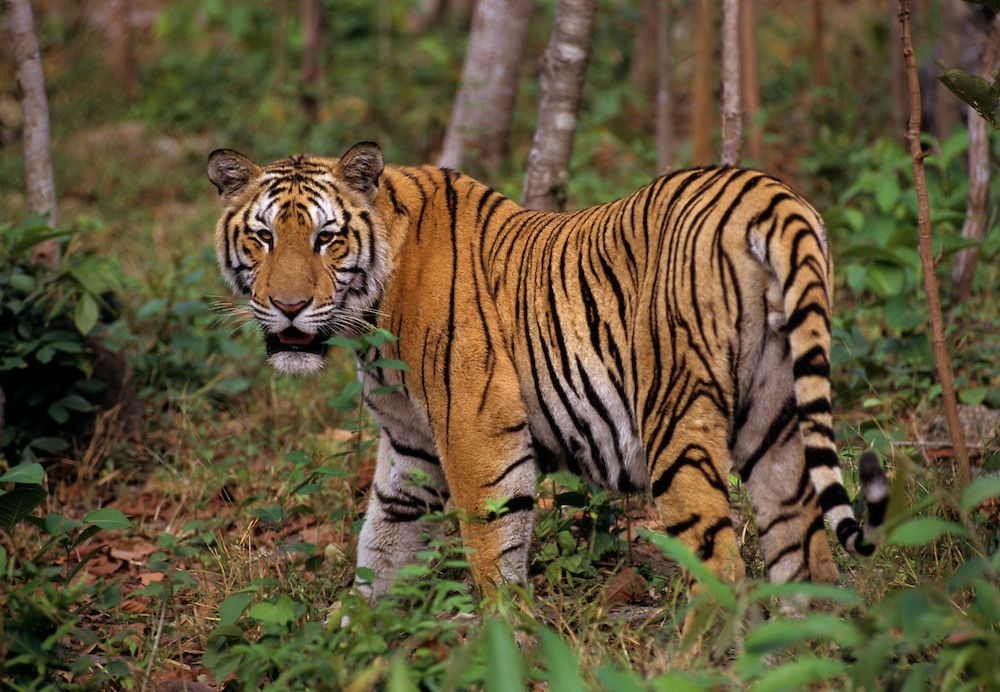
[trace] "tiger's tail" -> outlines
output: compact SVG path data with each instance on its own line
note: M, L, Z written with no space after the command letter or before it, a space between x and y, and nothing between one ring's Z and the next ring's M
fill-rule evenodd
M834 439L830 374L832 267L822 221L817 212L788 191L777 192L769 208L751 226L750 246L760 258L774 270L781 288L786 330L793 364L794 388L800 434L805 448L805 468L796 495L788 501L791 505L807 492L807 483L811 483L825 518L846 550L855 556L870 556L876 548L872 535L883 522L888 502L888 481L874 452L865 452L860 459L860 481L868 509L868 523L863 527L859 524L844 486Z

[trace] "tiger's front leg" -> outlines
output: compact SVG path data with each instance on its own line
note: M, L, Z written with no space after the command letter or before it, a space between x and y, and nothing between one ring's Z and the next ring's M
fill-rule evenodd
M417 553L426 547L430 539L441 531L441 524L421 520L429 513L441 511L449 498L440 464L435 454L398 433L394 435L384 427L379 443L375 474L370 491L368 506L358 545L358 566L370 568L375 574L372 583L359 584L360 591L373 599L383 595L387 592L400 568L414 561Z

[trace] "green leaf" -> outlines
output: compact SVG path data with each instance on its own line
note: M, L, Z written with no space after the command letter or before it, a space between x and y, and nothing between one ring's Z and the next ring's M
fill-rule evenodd
M219 609L220 626L232 624L236 622L246 609L254 597L251 593L237 593L228 597L220 604Z
M41 485L44 480L44 470L40 464L31 462L26 462L18 465L10 469L0 477L0 482L9 482L34 485Z
M397 359L379 358L370 363L365 370L378 368L387 369L392 369L404 371L410 371L408 366L404 361Z
M780 666L762 677L750 688L754 692L775 692L781 690L797 690L808 689L812 683L828 679L846 672L847 667L844 662L820 658L806 658L795 660Z
M982 117L995 128L1000 127L997 121L997 113L1000 102L1000 76L991 83L977 76L960 69L951 69L942 74L939 78L942 83L960 99L972 107Z
M835 642L842 646L855 646L863 639L861 633L855 625L830 614L817 613L800 620L777 619L767 622L757 627L747 635L745 640L747 652L753 655L765 655L788 648L805 640L826 640Z
M76 306L74 313L74 323L79 332L86 337L96 324L98 317L98 306L92 295L84 293L80 298Z
M704 585L720 605L731 609L736 607L736 597L731 586L723 582L713 573L706 566L692 551L677 538L646 530L641 528L640 535L651 542L669 557L689 572L699 582Z
M993 475L983 477L973 480L963 493L960 505L962 509L968 512L976 508L988 499L995 497L1000 496L1000 476Z
M866 279L866 285L880 297L886 298L898 295L902 290L905 284L905 271L898 266L881 263L873 263L868 268Z
M645 688L641 679L637 674L631 671L623 671L616 668L608 663L604 663L597 669L597 677L603 689L618 692L642 692Z
M546 679L549 683L549 689L553 692L578 692L587 688L580 675L577 661L572 651L562 638L550 630L543 630L540 635L547 671Z
M410 671L402 654L398 653L391 658L385 688L387 692L417 692L418 688L414 682Z
M120 510L111 508L103 508L92 511L83 518L83 521L94 525L106 530L112 530L123 529L132 525L128 519Z
M788 598L805 597L810 599L825 600L842 604L846 606L855 606L861 604L862 600L858 593L850 589L834 585L802 582L788 582L786 583L764 583L757 586L750 594L750 599L756 601L762 601L769 598Z
M959 392L958 397L961 403L968 405L978 405L982 403L988 393L988 388L980 386L976 387L966 388Z
M292 601L288 596L281 596L274 602L264 602L258 603L251 607L249 612L249 616L265 624L285 624L292 621L296 618Z
M37 485L17 488L0 496L0 527L9 532L15 525L30 514L45 498L47 494L45 490Z
M67 409L78 412L89 412L93 410L92 404L78 394L71 394L64 397L58 401L59 405Z
M911 547L924 545L934 541L945 534L964 536L968 533L965 528L959 524L934 517L920 517L905 522L894 529L885 541L889 544Z
M889 213L894 209L899 199L901 192L897 178L893 175L884 175L876 179L874 187L876 202L880 210L884 213Z
M492 617L487 619L484 626L483 637L487 670L503 671L503 674L486 676L485 684L486 692L522 692L526 685L521 656L510 629L507 625Z
M341 336L336 336L329 339L324 343L338 346L350 350L356 351L361 349L364 345L359 341Z

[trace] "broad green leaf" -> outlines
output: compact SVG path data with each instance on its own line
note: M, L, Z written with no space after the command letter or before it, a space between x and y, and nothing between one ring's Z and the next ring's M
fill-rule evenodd
M251 593L236 593L225 599L219 606L219 612L220 626L229 625L235 623L243 613L254 597Z
M25 487L18 487L11 491L0 496L0 527L9 532L15 525L30 514L45 498L47 494L45 490L38 486L29 486Z
M963 510L970 511L976 508L988 499L995 497L1000 496L1000 476L995 475L981 477L971 482L964 492L960 504Z
M982 403L988 393L987 387L976 387L966 388L959 392L958 397L961 403L968 405L978 405Z
M863 637L856 626L835 616L822 613L817 613L796 621L785 619L772 620L757 627L746 636L746 648L748 653L755 655L765 655L788 648L805 640L825 640L835 642L842 646L852 646L858 644Z
M616 668L609 663L604 663L597 669L597 678L604 690L618 692L642 692L645 688L641 678L635 673L631 671L623 671ZM676 690L679 688L671 688Z
M74 323L80 334L86 336L93 328L96 324L98 317L98 307L96 302L91 295L86 293L81 295L74 312Z
M343 348L356 351L361 349L363 345L360 341L341 336L335 336L328 339L325 343L342 347Z
M995 128L1000 127L997 120L998 105L1000 105L1000 76L991 83L977 76L960 69L952 69L947 71L939 77L941 82L960 99L972 107L982 117Z
M296 616L294 610L291 599L286 596L281 596L274 602L264 602L258 603L250 608L249 615L260 622L267 624L285 624L294 620Z
M44 470L40 464L31 462L27 462L18 465L10 469L0 477L0 482L9 482L34 485L41 485L44 480Z
M67 409L78 412L89 412L93 410L93 405L81 396L77 394L71 394L66 396L65 396L58 401L59 405Z
M549 689L553 692L576 692L587 689L580 675L578 663L572 651L562 638L550 630L542 630L540 637L547 669L547 674L546 678L549 684Z
M44 525L45 532L52 536L60 536L78 527L80 522L56 513L50 513L45 516Z
M845 662L819 658L804 658L785 663L762 677L750 689L754 692L775 692L783 690L796 690L809 689L811 684L843 674L848 670Z
M521 655L515 642L510 628L493 617L487 619L484 626L483 637L487 670L491 670L495 673L487 676L485 680L485 688L487 692L522 692L525 688L525 679Z
M873 263L868 268L866 276L866 284L880 297L886 298L898 295L904 287L906 278L904 270L898 266L881 263Z
M722 581L706 567L704 563L685 545L678 539L673 537L642 529L639 534L651 542L688 572L699 582L705 586L719 604L727 608L736 608L736 599L732 587Z
M83 521L94 525L106 530L112 530L123 529L128 527L132 524L120 510L111 508L101 508L91 512L84 517Z
M945 534L963 536L967 534L966 529L959 524L934 517L920 517L905 522L895 528L887 538L887 543L896 545L912 547L924 545L934 541Z

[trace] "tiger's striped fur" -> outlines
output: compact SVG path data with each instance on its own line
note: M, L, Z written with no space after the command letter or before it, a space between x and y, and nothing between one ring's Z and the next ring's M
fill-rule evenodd
M364 142L337 159L293 157L262 168L226 149L212 154L208 173L227 203L216 234L221 268L234 290L247 296L267 334L272 363L279 369L303 373L321 367L324 337L357 331L367 320L399 336L379 354L408 362L408 372L371 369L364 377L366 402L382 429L376 472L359 547L359 565L374 569L373 595L386 591L396 570L425 545L429 525L418 519L450 502L467 513L461 527L475 576L480 585L525 580L537 473L565 467L622 493L652 490L663 524L727 579L744 573L730 516L729 473L738 472L749 489L769 579L835 581L836 571L823 528L824 516L850 553L869 555L874 546L856 521L843 485L833 436L830 379L831 262L822 220L813 208L780 182L757 171L712 167L684 170L659 179L622 200L576 212L531 212L471 178L438 167L384 167L378 146ZM887 499L886 479L873 456L863 462L862 479L873 527L881 522ZM387 384L401 385L389 395L372 393ZM489 512L502 499L506 511Z

